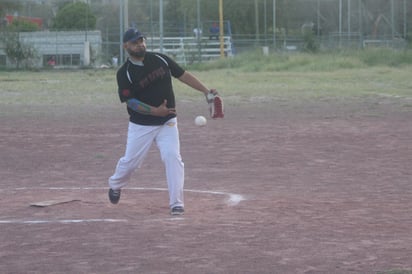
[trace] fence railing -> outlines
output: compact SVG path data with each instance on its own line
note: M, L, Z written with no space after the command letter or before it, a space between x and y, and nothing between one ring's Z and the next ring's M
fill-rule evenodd
M204 61L212 60L221 57L221 44L219 39L211 39L207 37L203 37L198 39L195 37L164 37L162 40L158 37L148 37L146 42L148 50L160 52L170 55L180 64L187 64ZM232 41L230 36L223 36L223 52L224 56L230 56L234 55Z

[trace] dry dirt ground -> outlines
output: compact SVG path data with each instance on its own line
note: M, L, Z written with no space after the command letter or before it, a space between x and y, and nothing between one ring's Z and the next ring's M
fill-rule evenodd
M182 153L186 170L185 192L186 214L182 217L169 217L167 192L163 166L155 145L141 169L136 172L117 205L110 204L107 197L107 180L124 151L127 125L126 112L120 104L109 108L89 107L58 108L51 106L2 106L0 120L0 176L0 273L376 273L412 269L412 103L409 98L363 97L357 99L306 101L277 101L249 105L226 102L226 119L217 121L209 120L206 127L194 127L193 120L196 115L206 115L206 107L200 102L179 102L179 123ZM32 205L53 200L49 206Z

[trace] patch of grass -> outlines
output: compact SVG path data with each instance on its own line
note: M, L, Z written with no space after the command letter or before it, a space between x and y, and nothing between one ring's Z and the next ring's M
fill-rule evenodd
M95 71L71 70L55 70L53 71L46 71L34 72L30 71L8 72L0 72L0 82L2 83L0 89L0 100L2 104L33 105L63 105L100 104L105 103L117 97L116 93L117 89L113 70L109 71L99 70Z
M387 49L370 49L366 50L358 50L342 51L326 52L314 54L306 53L286 53L276 52L266 56L258 50L238 55L234 57L221 59L214 61L191 65L187 67L193 70L206 71L216 69L233 69L248 72L273 71L275 72L284 71L335 71L343 69L359 69L369 67L383 66L394 67L402 67L406 65L412 65L412 50L406 50L398 51Z
M223 59L188 68L209 87L217 88L226 99L226 103L233 103L255 101L270 102L274 100L317 100L321 99L336 100L347 98L363 98L367 96L376 96L389 99L403 100L401 105L408 110L412 96L412 85L410 79L412 72L412 65L406 64L401 66L379 65L368 66L356 53L342 52L335 53L311 54L273 54L269 56L264 56L259 52L253 52L247 55ZM64 106L85 105L113 106L119 103L116 80L116 71L111 69L103 70L91 70L62 70L32 71L0 71L0 105L29 105L40 106L45 105ZM178 81L174 79L174 88L178 100L203 100L202 95ZM213 69L216 65L220 69Z
M399 51L387 49L371 49L367 50L354 52L355 53L354 57L359 59L365 64L369 66L380 66L399 67L412 64L412 50L399 50Z

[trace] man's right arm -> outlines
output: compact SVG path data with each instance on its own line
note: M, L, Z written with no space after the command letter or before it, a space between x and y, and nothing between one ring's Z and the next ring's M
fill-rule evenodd
M150 115L151 113L151 106L144 103L134 98L131 98L126 101L127 106L134 111L139 113L141 114Z
M162 104L158 107L154 107L144 103L134 98L131 98L126 101L128 107L134 111L144 115L149 115L161 117L167 116L171 114L176 114L176 112L174 108L168 108L167 105L167 100L164 100L163 104Z

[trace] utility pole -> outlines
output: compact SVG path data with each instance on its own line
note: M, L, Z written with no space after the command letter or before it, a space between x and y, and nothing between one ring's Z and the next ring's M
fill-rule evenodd
M124 56L123 39L122 39L124 32L124 1L126 0L121 0L119 3L119 43L119 50L120 64L121 64L125 61Z
M223 0L219 0L219 28L220 50L220 54L221 58L224 58L224 31L223 14Z
M359 37L360 39L359 43L360 48L363 48L363 19L362 0L358 0L358 6L359 12L358 10L359 16L359 33L360 33Z
M150 29L151 43L150 43L152 47L151 49L153 50L153 39L154 35L153 22L153 1L150 1Z
M406 0L404 0L403 3L403 7L404 15L403 13L404 21L404 27L403 25L404 31L403 31L404 33L403 38L406 39L407 33L407 19Z
M350 35L351 31L351 0L348 0L348 6L347 8L348 12L347 19L348 17L347 21L349 22L347 22L348 28L348 41L350 40L351 34Z
M320 23L320 0L317 0L317 35L319 40L320 36L320 28L321 30Z
M160 52L163 53L163 35L164 37L163 28L163 0L159 0L159 34L160 42L159 40L160 46Z
M259 15L258 4L258 0L256 0L254 1L255 5L255 33L256 43L260 42L259 41L260 36L259 35Z
M276 49L276 26L277 28L276 23L276 0L273 0L273 36L274 34L273 39L274 49Z
M341 47L342 31L342 0L339 0L339 48Z
M123 35L125 31L129 24L128 23L128 0L123 0L119 1L119 38L119 58L120 64L124 62L125 58L124 56L123 39Z
M87 33L88 29L89 12L89 5L88 0L86 0L85 11L86 15L85 13L86 17L85 15L86 18L85 23L85 41L88 41Z
M391 5L391 18L392 30L391 28L392 32L392 44L395 37L395 21L394 6L394 1L392 0L390 1Z
M85 23L85 37L84 48L83 65L85 66L89 66L90 64L90 44L88 40L88 29L89 11L89 5L88 0L86 0L85 7L85 18L86 16Z
M267 43L267 0L264 0L264 38L265 40L264 44L266 47Z
M198 54L199 62L202 62L201 43L201 38L202 34L201 27L200 10L200 0L197 0L197 22L196 37L196 41L198 49Z
M124 1L124 6L123 4L124 10L124 23L123 23L126 30L128 29L129 25L128 7L128 2L130 1L126 0L122 0Z

